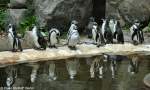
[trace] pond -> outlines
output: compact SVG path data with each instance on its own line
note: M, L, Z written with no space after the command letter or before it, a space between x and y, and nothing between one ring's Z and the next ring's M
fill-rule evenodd
M55 73L56 79L55 81L49 79L48 74L48 63L46 62L39 62L40 66L37 72L37 77L34 83L31 83L30 80L30 76L32 68L29 66L28 66L25 64L16 65L15 67L17 67L18 74L14 84L13 83L13 87L24 87L24 89L20 88L19 90L31 90L29 89L36 90L150 90L150 88L144 85L143 80L144 76L149 73L150 73L150 56L141 56L143 57L139 59L139 65L137 73L132 74L134 73L129 72L130 61L126 58L122 59L121 61L117 61L116 67L116 71L114 77L115 78L112 78L111 67L111 62L107 62L105 65L105 71L103 74L103 78L99 78L99 73L97 72L95 73L95 77L93 78L91 78L90 71L90 64L93 59L94 58L80 58L78 63L79 69L78 67L77 75L73 78L75 79L70 79L70 77L68 73L68 70L66 66L66 60L54 61L56 69L56 75ZM5 81L6 81L7 74L5 72L6 68L1 68L0 71L0 83L1 87L6 87Z

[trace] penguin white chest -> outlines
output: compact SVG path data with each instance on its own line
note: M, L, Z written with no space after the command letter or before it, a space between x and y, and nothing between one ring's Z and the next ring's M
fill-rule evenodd
M110 19L109 26L110 28L113 33L114 33L114 27L115 25L113 21L111 20Z
M93 40L96 41L96 39L97 29L94 29L93 27L92 32Z
M13 41L14 37L13 35L12 28L9 29L8 38L11 45L12 46L13 45Z
M75 32L74 30L70 36L68 44L69 46L73 46L77 45L77 44L79 41L79 35L78 31L75 30Z
M106 22L103 22L101 30L102 30L102 35L104 35Z
M50 38L50 44L53 45L57 44L57 42L58 42L56 33L52 32L54 33L51 33Z
M38 42L38 38L36 30L36 28L33 28L32 32L32 36L34 44L36 47L40 47L39 43Z

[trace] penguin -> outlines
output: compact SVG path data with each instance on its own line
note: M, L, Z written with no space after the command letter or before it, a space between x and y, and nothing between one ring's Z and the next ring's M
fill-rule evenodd
M67 37L69 37L69 36L72 31L72 29L73 31L75 27L76 29L78 22L75 20L74 19L71 23L71 25L67 34Z
M17 75L18 77L17 69L15 67L11 66L10 66L5 69L5 70L7 78L6 80L6 84L7 88L10 88L11 88L16 81ZM11 89L9 89L9 90L10 90Z
M139 69L139 63L140 65L139 58L138 56L133 56L133 57L129 59L128 57L129 61L128 72L132 74L138 73Z
M104 46L105 45L104 40L102 33L98 30L96 36L96 43L97 47Z
M113 36L115 40L116 39L118 43L124 44L124 36L123 32L121 28L120 22L116 20L115 20L113 32Z
M88 38L92 38L92 32L93 24L95 24L96 23L94 17L90 17L89 20L89 22L86 28L87 28L87 31L86 32L88 36Z
M38 29L36 25L33 25L32 32L33 43L34 43L36 49L45 50L46 50L46 40L45 40L43 35L42 34Z
M54 28L52 28L49 32L49 36L48 34L49 38L48 39L50 44L49 47L52 48L57 48L56 45L59 41L59 39L60 33L58 29Z
M115 31L114 32L115 28L115 20L114 19L110 19L109 22L109 26L112 32L113 35Z
M108 44L113 43L113 37L112 32L109 26L109 23L107 19L102 19L103 21L102 28L101 26L101 31L102 37L104 44Z
M104 44L106 44L106 39L104 37L105 30L106 24L106 19L102 19L103 22L101 28L100 29L101 35L102 33L102 38L100 39L102 39Z
M77 26L75 26L71 31L68 36L68 47L72 50L76 50L76 46L79 41L79 33L77 29Z
M10 24L8 26L8 32L7 30L8 34L8 38L11 45L12 47L13 45L12 49L13 47L12 51L15 52L19 50L22 52L24 50L22 48L20 39L17 35L17 33L14 25Z
M97 31L98 26L96 22L93 24L92 31L92 37L94 41L94 43L97 43L96 37L97 39L97 35L98 29Z
M112 79L115 78L115 74L117 70L117 61L121 60L120 59L120 57L122 61L122 57L119 55L115 55L103 54L104 58L104 62L108 62L106 63L110 62L110 69L111 71Z
M143 31L140 29L140 23L137 19L135 22L130 28L131 39L134 45L138 45L140 42L142 44L144 41Z

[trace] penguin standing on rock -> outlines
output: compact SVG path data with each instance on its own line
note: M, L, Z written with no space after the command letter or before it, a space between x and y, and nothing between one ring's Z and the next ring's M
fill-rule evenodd
M98 26L96 22L93 24L92 33L92 37L94 41L95 44L97 41L96 39L98 30L97 31Z
M75 20L74 19L71 23L71 25L67 34L67 37L69 37L69 36L72 31L72 29L73 31L75 27L76 29L78 22Z
M38 30L37 26L33 25L32 34L34 44L36 49L45 50L46 49L46 45L47 43L45 39L43 34Z
M144 41L143 31L140 29L140 23L137 19L134 24L131 26L130 30L131 36L131 40L132 40L134 45L138 45L139 43L143 43ZM136 36L136 37L135 38L135 36Z
M74 25L73 28L69 29L68 38L68 47L73 50L76 50L76 46L79 41L79 33L77 29L78 29L76 25Z
M90 17L89 20L89 22L86 28L88 30L86 32L88 36L88 38L92 38L92 33L93 25L96 23L94 17Z
M49 32L49 38L48 38L50 46L49 44L50 49L51 48L57 48L56 45L58 42L59 44L59 39L60 33L58 29L54 28L52 28Z
M19 51L17 50L23 51L21 44L20 38L18 36L14 25L10 24L8 26L8 32L7 30L8 34L8 37L9 41L13 47L12 51L14 52Z
M105 44L112 44L113 42L113 35L111 30L109 26L109 23L107 19L102 19L103 21L102 27L101 28L102 40L104 43Z
M123 32L121 28L120 22L116 20L115 22L113 35L114 37L114 39L116 39L118 43L124 44L124 36Z

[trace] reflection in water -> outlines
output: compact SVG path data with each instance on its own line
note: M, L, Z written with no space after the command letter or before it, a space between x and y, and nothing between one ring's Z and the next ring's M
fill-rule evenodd
M44 65L46 64L40 64L40 66L34 66L29 70L24 69L26 68L21 69L22 66L21 65L16 69L20 69L19 71L24 71L23 74L19 74L17 75L27 82L22 85L25 86L31 82L30 79L30 75L36 74L36 79L33 84L28 85L35 88L35 90L150 90L150 89L143 84L143 80L144 76L150 72L150 57L148 56L142 56L145 58L141 60L137 57L131 57L129 58L124 56L114 55L103 55L101 56L96 56L89 58L76 59L68 60L63 60L57 61L45 62L48 64ZM6 78L0 78L1 80L0 82L2 87L3 83L8 79ZM4 71L0 69L1 75L0 77L5 77L6 73L1 73ZM24 80L20 81L16 80L15 83L20 83ZM28 71L32 72L27 75L26 76L27 71ZM40 68L43 67L47 67L45 66L48 65L48 67L46 68ZM16 85L18 84L15 84L12 86Z
M39 65L37 64L33 64L32 67L32 71L30 77L31 78L31 82L34 83L37 77L37 72L39 68Z
M131 60L130 58L130 63L128 69L128 73L129 71L132 75L133 74L138 72L139 62L139 58L135 56L134 57L133 56Z
M55 71L55 65L54 61L50 61L52 62L49 62L49 79L50 81L55 80L57 79Z
M66 60L66 65L68 72L70 76L70 79L74 79L75 75L76 76L78 68L79 68L79 60L78 59L74 59L72 60Z
M12 86L15 82L16 77L17 79L17 68L12 66L8 66L5 70L7 75L6 83L7 89L11 89Z

